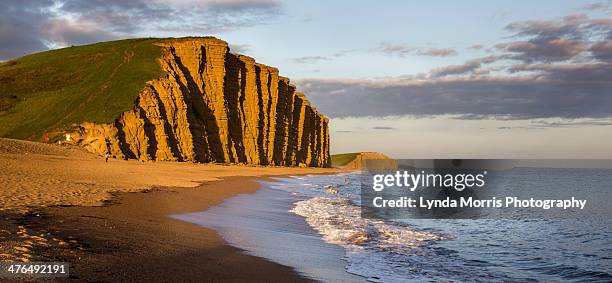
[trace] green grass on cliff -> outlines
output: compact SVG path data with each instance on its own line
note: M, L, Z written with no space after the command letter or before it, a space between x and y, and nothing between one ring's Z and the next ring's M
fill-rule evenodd
M162 72L157 60L161 54L161 48L153 44L156 39L129 39L60 49L33 54L9 61L0 63L0 137L35 140L40 140L45 132L52 136L84 121L103 123L112 122L119 114L132 108L139 92L147 81L160 77Z
M340 154L330 155L331 159L332 167L336 167L343 166L354 160L360 153L346 153L344 154Z

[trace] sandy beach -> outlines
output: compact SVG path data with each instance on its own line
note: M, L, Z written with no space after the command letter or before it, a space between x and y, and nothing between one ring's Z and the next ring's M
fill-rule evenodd
M191 281L195 279L245 281L301 281L305 280L290 268L248 255L226 244L214 231L192 224L168 218L167 215L205 210L234 195L255 192L259 187L256 181L271 176L330 173L338 172L338 169L257 167L251 166L127 161L111 159L107 162L101 157L85 152L81 149L14 140L0 139L0 187L0 201L3 221L0 225L0 260L37 261L66 261L71 263L71 279L91 281L142 280L172 280Z

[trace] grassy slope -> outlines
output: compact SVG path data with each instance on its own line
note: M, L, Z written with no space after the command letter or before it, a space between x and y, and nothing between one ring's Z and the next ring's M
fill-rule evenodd
M332 167L344 166L356 158L359 153L347 153L343 154L339 154L331 155L331 159Z
M148 81L159 77L163 74L157 61L160 56L161 48L153 44L156 39L130 39L54 50L29 55L0 64L0 137L5 137L21 139L40 140L46 131L51 137L61 130L69 128L84 121L109 123L113 121L119 114L132 108L139 92Z

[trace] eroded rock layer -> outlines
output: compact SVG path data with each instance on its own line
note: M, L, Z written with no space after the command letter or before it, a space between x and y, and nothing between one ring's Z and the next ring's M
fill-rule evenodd
M85 147L90 151L100 154L109 154L113 157L145 160L238 163L262 165L323 167L330 165L328 119L318 112L287 78L279 76L276 68L257 63L250 57L230 53L226 42L213 38L167 40L159 43L163 49L162 56L159 60L165 76L149 82L139 95L133 109L124 113L112 124L83 123L76 132L70 133L68 139Z

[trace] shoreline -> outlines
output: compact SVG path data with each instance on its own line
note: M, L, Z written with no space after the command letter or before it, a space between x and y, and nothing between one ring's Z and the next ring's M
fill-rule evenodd
M246 254L243 250L231 246L213 229L168 217L168 215L204 211L233 196L254 193L261 188L257 181L273 181L267 176L254 177L231 177L187 189L158 188L146 193L117 193L108 205L93 207L78 206L70 207L50 207L35 211L11 222L16 226L24 226L30 235L48 232L65 244L49 245L43 251L36 248L32 249L34 257L42 256L43 260L66 261L71 263L71 279L91 281L150 281L168 281L173 280L192 281L210 280L264 282L277 281L310 282L291 267L281 265L262 258Z
M303 177L274 178L274 182L259 181L262 187L254 193L237 195L227 199L221 204L204 211L174 215L170 217L213 229L232 246L245 250L248 254L264 258L283 265L290 266L300 274L316 282L365 282L366 278L347 272L347 250L342 246L325 241L323 237L312 225L308 223L306 217L301 216L292 211L296 205L309 199L308 191L315 191L323 187L320 180L330 180L323 182L331 184L338 175L311 175ZM302 194L295 191L301 191L307 194Z
M107 163L100 157L76 148L5 139L0 139L0 184L3 188L0 195L0 261L63 261L71 263L71 279L82 281L199 281L203 279L217 281L282 281L301 282L310 281L291 268L248 254L230 245L214 230L167 217L168 215L204 211L232 196L255 193L260 187L257 181L273 181L270 177L316 174L333 174L343 170L331 168L302 168L157 162L143 163L135 161L111 160Z

